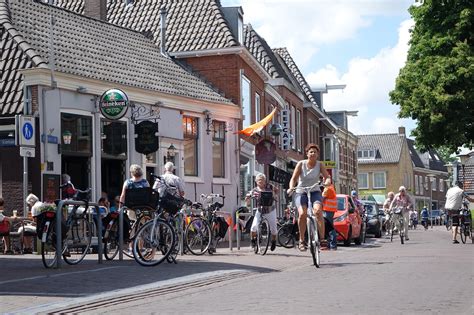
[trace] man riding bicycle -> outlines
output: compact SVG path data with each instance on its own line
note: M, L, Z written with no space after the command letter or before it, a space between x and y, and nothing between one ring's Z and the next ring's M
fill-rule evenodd
M471 202L474 202L474 198L469 197L464 191L462 182L458 181L455 186L448 189L446 196L446 201L445 208L449 215L452 219L452 227L453 225L452 234L453 244L458 244L456 237L458 231L459 223L460 210L462 207L462 201L464 197Z
M394 198L395 195L391 190L387 195L388 198L385 201L383 205L383 209L385 216L385 223L386 235L390 235L391 231L390 223L391 217L390 210L390 206Z
M399 189L399 193L395 195L395 196L390 206L390 211L394 211L394 209L401 208L402 210L404 230L405 240L409 240L408 235L409 216L409 212L413 207L413 203L411 198L406 191L406 189L404 186L400 186Z

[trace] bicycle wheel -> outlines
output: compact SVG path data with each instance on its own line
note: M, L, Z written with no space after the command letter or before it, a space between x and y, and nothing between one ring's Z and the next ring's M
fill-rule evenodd
M393 242L393 238L395 226L394 224L390 224L391 229L390 232L391 230L390 237L390 241Z
M112 226L108 232L108 236L104 240L104 257L108 260L112 260L115 258L119 251L119 245L118 226L117 221L115 221Z
M281 226L278 230L277 237L278 242L282 247L287 248L293 248L295 245L295 239L293 235L292 236L293 223L289 224L285 224Z
M170 224L162 220L158 220L154 221L150 221L144 224L137 233L133 243L133 256L136 262L144 266L154 266L163 262L170 254L175 245L176 239L175 231Z
M85 257L89 252L91 245L92 235L91 224L87 219L83 218L73 218L70 223L68 227L68 231L65 239L66 249L63 253L63 258L67 264L74 265L80 263Z
M47 268L52 268L56 263L56 235L55 231L54 222L49 222L48 230L46 234L46 238L41 242L41 253L43 265Z
M466 233L468 233L466 228L468 228L462 223L460 223L458 230L458 231L460 235L461 241L464 245L466 242L467 237Z
M268 248L270 241L270 229L268 221L266 218L262 218L262 219L259 225L257 233L257 244L256 248L258 249L258 253L262 255L265 255L268 249Z
M195 218L187 225L184 233L185 237L185 245L188 250L194 255L201 255L205 253L209 248L211 240L211 230L208 223L204 220L200 218Z
M308 232L308 238L310 247L310 251L312 256L313 262L316 268L320 268L320 245L318 232L317 227L314 220L313 219L309 219L309 223L307 228Z
M403 219L404 218L400 219L399 226L399 233L400 239L402 246L404 243L404 224Z

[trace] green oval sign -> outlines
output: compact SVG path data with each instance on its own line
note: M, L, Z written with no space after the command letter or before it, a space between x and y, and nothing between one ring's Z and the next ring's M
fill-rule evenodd
M113 120L117 120L121 118L125 115L127 111L129 106L129 102L128 97L124 92L118 89L110 89L102 94L100 99L99 106L102 115L108 119Z

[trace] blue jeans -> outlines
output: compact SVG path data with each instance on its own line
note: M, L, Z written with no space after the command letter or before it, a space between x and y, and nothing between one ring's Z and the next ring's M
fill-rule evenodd
M330 232L329 230L329 240L328 240L330 249L331 248L337 248L337 232L334 227ZM333 225L333 222L334 212L327 211L323 211L323 217L329 222Z

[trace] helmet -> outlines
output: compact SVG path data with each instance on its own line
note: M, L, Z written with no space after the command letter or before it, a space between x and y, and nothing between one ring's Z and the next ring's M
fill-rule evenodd
M354 197L358 195L356 190L352 190L354 191L351 191L351 196Z

